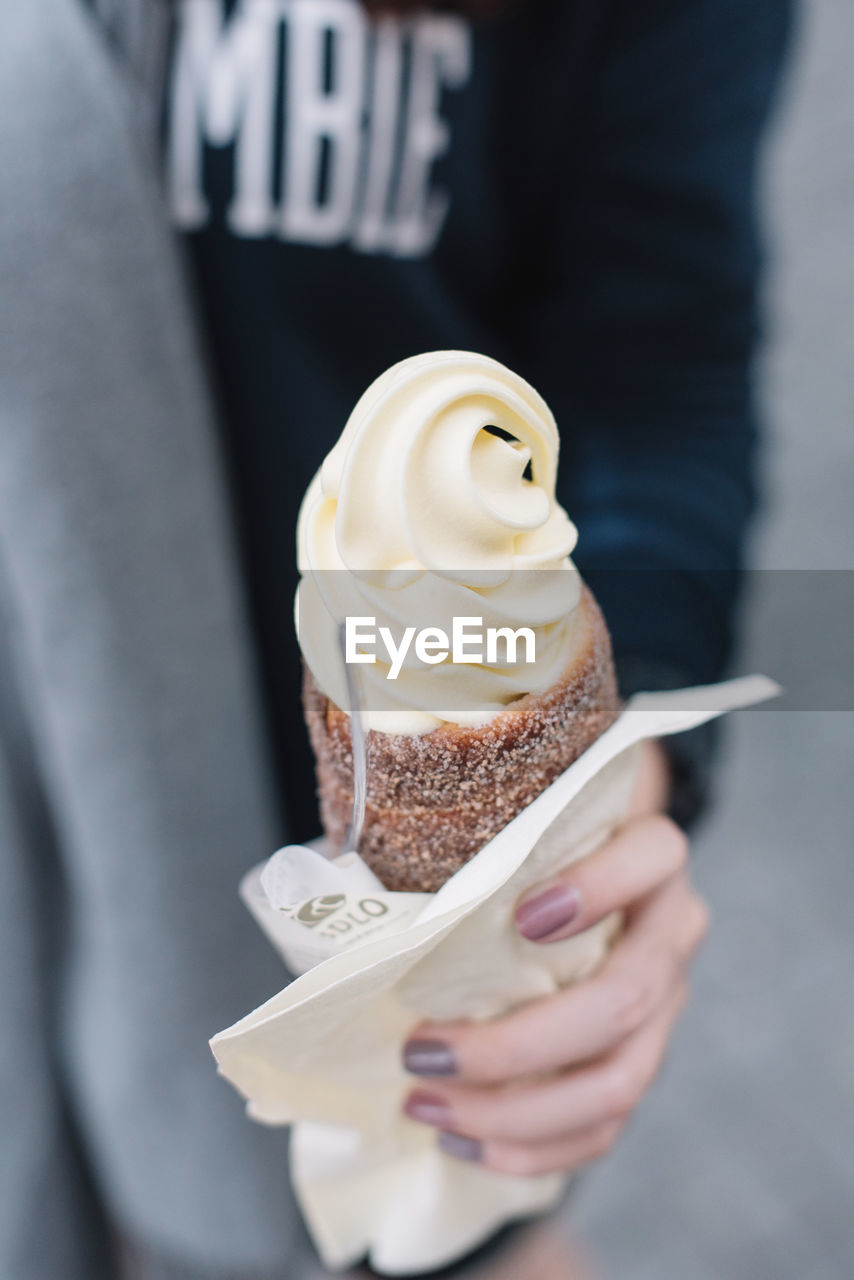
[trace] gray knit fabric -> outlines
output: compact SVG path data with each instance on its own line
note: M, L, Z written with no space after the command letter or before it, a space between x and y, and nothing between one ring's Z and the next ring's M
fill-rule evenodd
M155 169L133 124L134 103L91 16L76 0L0 0L0 764L0 1133L0 1279L93 1280L114 1273L111 1241L96 1205L101 1202L118 1230L186 1264L187 1274L300 1275L305 1244L288 1188L285 1135L247 1122L240 1100L216 1076L206 1039L281 986L285 975L235 895L239 875L282 840L274 815L240 592L209 407L172 237L162 212Z

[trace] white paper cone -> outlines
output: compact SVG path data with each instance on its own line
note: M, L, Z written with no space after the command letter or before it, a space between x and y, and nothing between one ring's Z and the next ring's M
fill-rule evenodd
M266 867L250 873L241 889L251 909L294 971L309 969L280 993L210 1042L221 1072L247 1098L249 1115L268 1124L295 1124L291 1161L295 1191L324 1262L329 1268L344 1268L367 1254L377 1271L401 1275L440 1267L474 1247L505 1222L547 1209L560 1198L563 1177L509 1178L453 1159L438 1151L433 1131L402 1116L401 1104L414 1083L401 1066L401 1047L414 1024L425 1019L487 1018L590 974L601 961L618 922L612 918L576 937L544 947L523 940L513 925L513 907L524 890L601 845L626 813L640 741L691 728L726 711L764 700L779 691L772 682L758 675L705 689L636 697L608 731L434 895L387 892L355 854L330 862L315 851L297 845L278 852Z

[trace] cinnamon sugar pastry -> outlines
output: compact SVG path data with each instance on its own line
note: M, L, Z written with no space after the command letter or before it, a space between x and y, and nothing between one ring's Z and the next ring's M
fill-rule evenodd
M367 809L358 851L389 890L434 891L573 762L617 718L618 697L608 634L602 615L569 558L577 533L554 496L558 433L547 406L527 383L495 361L471 353L440 352L405 360L369 387L305 496L299 519L297 625L305 662L304 706L316 762L322 822L336 852L342 852L353 806L353 759L340 630L346 617L367 619L401 638L407 625L445 626L454 616L481 619L484 628L526 628L533 638L534 660L516 662L510 645L496 646L489 660L453 662L453 654L420 660L410 646L397 671L388 653L361 646L356 657L367 752Z

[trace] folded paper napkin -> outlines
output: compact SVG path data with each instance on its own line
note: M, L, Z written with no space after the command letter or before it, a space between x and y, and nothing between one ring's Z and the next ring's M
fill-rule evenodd
M422 1019L489 1018L531 998L548 994L594 971L620 923L612 917L580 935L545 947L525 941L513 926L513 907L524 890L601 845L625 814L642 740L687 730L732 709L763 701L779 691L772 681L755 675L716 686L635 697L610 729L435 894L389 893L355 853L331 861L302 845L284 848L245 878L241 891L251 910L298 979L210 1042L221 1072L247 1099L249 1116L267 1124L295 1124L290 1155L295 1191L325 1265L338 1270L368 1255L376 1271L407 1275L443 1266L473 1248L505 1222L547 1210L561 1198L564 1177L511 1178L453 1159L438 1150L433 1130L403 1117L400 1106L414 1083L401 1066L401 1047L411 1029Z

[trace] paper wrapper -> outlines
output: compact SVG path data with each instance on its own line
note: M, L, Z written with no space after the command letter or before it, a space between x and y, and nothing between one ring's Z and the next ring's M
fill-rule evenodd
M389 893L355 853L330 861L309 847L288 846L245 878L241 891L253 913L298 979L210 1042L221 1073L248 1099L248 1115L264 1124L295 1124L290 1154L295 1192L325 1265L338 1270L368 1255L376 1271L405 1275L443 1266L476 1246L505 1222L547 1210L558 1201L566 1183L562 1176L523 1178L497 1174L442 1154L431 1128L408 1120L400 1109L414 1082L401 1068L401 1047L412 1027L423 1019L486 1019L588 975L599 965L620 923L615 916L566 941L542 946L524 940L513 925L514 904L525 890L599 847L625 815L642 740L690 729L729 710L762 701L779 691L771 681L757 675L708 688L635 697L610 729L435 894Z

